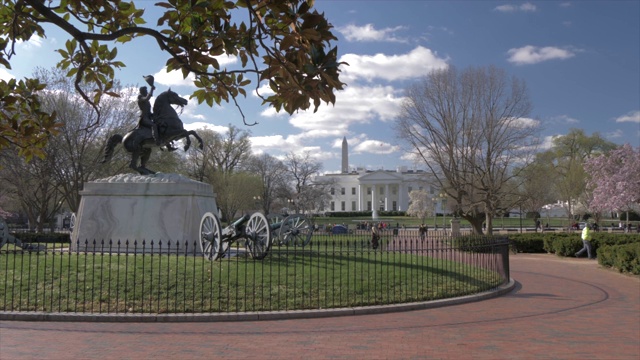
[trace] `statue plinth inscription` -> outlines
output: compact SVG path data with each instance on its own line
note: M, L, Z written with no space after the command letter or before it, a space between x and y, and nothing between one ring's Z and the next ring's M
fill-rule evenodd
M120 241L120 252L125 252L125 241L129 241L129 252L133 252L133 243L137 240L137 251L142 252L142 241L145 240L145 251L151 252L151 240L154 244L153 252L160 252L159 243L162 242L162 252L187 251L192 254L200 236L199 229L202 216L207 212L217 212L215 196L211 185L195 181L176 174L159 174L148 176L129 174L122 174L92 182L85 184L84 190L80 192L82 196L72 237L72 251L106 251L117 252L118 241Z

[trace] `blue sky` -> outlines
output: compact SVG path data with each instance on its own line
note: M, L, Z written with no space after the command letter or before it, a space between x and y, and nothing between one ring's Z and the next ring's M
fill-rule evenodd
M597 132L614 143L640 146L640 1L452 1L316 0L316 7L334 26L340 58L350 64L342 69L341 79L348 84L344 91L338 92L336 106L323 105L317 113L301 112L290 116L262 106L254 95L240 101L248 122L257 121L258 125L246 127L233 103L211 107L191 101L181 117L187 127L196 129L205 126L221 132L229 123L250 131L254 152L281 156L289 152L308 151L324 164L324 171L334 172L340 169L341 141L346 135L350 149L349 166L394 169L399 165L416 166L401 150L393 126L406 87L431 70L453 66L460 68L494 65L526 81L533 104L531 118L540 121L547 145L552 136L564 135L572 128L580 128L590 135ZM196 88L176 73L166 74L163 68L166 58L151 40L138 41L119 47L119 58L128 65L116 75L123 84L137 87L143 84L142 75L155 75L158 93L168 87L186 97ZM51 31L45 39L34 39L19 46L10 71L0 67L0 78L30 76L36 66L53 67L60 57L53 50L62 46L67 37L61 31ZM151 9L156 0L135 1L139 8L148 8L148 24L155 24L158 12ZM238 63L233 59L225 59L229 68Z

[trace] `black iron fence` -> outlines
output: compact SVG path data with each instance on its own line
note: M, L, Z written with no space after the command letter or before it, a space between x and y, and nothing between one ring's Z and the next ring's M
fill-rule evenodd
M379 246L373 250L367 233L341 235L315 234L308 246L298 247L273 245L264 260L255 260L248 256L241 242L233 245L221 260L209 261L201 256L198 243L139 241L91 241L77 247L100 249L94 252L69 252L69 244L46 244L46 249L38 251L15 248L9 244L0 250L0 311L9 312L128 313L221 313L323 309L365 306L434 300L472 294L494 289L509 281L509 251L507 238L467 237L454 238L432 234L426 238L389 232L381 235Z

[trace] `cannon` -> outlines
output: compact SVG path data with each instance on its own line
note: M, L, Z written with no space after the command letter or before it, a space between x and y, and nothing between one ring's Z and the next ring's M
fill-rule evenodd
M244 240L247 252L252 258L260 260L266 256L275 240L279 245L305 246L309 243L313 233L314 227L305 215L270 215L268 218L259 211L251 215L245 214L226 227L222 228L218 217L209 211L203 215L200 224L200 236L199 243L204 257L212 261L224 257L232 243L239 240Z
M271 244L271 228L265 216L258 212L251 215L246 214L223 229L217 216L211 212L207 212L203 216L200 223L200 237L199 241L203 255L207 259L212 261L224 256L232 243L238 240L245 239L245 247L252 258L257 259L262 259L266 256Z
M315 227L309 218L301 214L295 214L291 215L285 214L271 214L268 217L274 237L273 242L278 245L283 246L288 246L288 245L304 247L309 243L312 237Z

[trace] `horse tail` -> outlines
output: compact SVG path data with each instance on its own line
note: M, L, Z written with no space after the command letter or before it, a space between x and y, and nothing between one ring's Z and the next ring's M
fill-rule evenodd
M112 157L114 152L115 146L122 142L123 138L123 136L119 134L113 134L115 135L111 136L107 142L104 153L104 157L101 163L105 163L109 161Z

